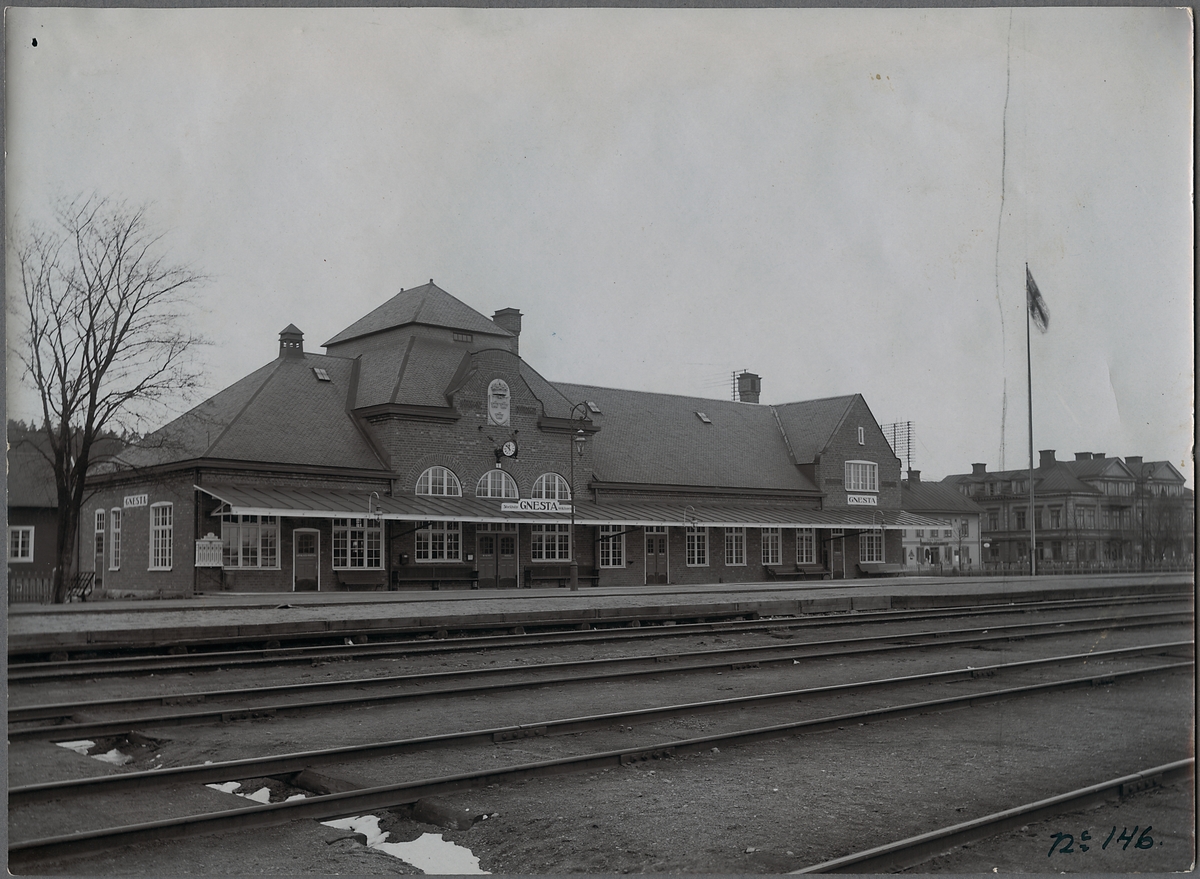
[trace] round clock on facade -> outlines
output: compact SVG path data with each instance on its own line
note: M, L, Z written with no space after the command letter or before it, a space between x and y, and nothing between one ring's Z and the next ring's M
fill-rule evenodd
M517 452L517 447L515 443L511 441L506 441L501 448L502 453L507 457L513 457Z

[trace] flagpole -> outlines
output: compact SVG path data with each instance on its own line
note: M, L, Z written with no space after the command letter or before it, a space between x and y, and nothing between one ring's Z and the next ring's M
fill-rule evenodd
M1027 376L1028 410L1029 466L1029 511L1030 533L1030 571L1031 577L1036 576L1036 524L1034 477L1034 453L1033 428L1031 349L1031 334L1030 325L1032 318L1028 302L1029 293L1027 287L1026 327L1027 331ZM1029 275L1028 263L1026 263L1027 279Z

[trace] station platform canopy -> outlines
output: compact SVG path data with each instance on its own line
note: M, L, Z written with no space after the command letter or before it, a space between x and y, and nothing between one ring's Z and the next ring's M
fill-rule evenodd
M372 518L407 522L448 521L500 524L566 523L571 520L571 503L492 498L407 495L399 498L374 492L270 486L220 484L195 487L222 502L214 515L265 515L300 518ZM707 498L692 502L644 500L598 503L582 502L575 505L574 520L577 525L700 527L773 527L863 530L944 527L941 521L903 511L871 509L815 509L806 504L783 501L724 501Z

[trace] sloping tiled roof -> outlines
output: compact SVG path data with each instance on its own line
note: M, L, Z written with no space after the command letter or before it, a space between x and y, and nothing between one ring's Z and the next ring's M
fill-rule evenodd
M360 377L355 405L359 408L388 403L411 405L448 407L446 391L469 351L460 344L440 341L414 334L401 334L399 338L387 337L386 343L369 346L362 352Z
M512 334L437 286L431 280L428 284L402 291L325 342L323 346L328 347L356 338L413 323L456 329L471 333L483 333L508 337Z
M142 448L124 453L122 461L131 466L145 466L199 458L380 470L387 469L346 410L355 360L307 353L302 357L277 359L148 437ZM313 368L323 369L330 381L319 380Z
M851 407L857 395L849 395L783 404L775 407L798 463L811 463L823 450Z
M569 401L594 401L601 412L589 416L601 428L593 437L593 472L599 481L716 487L816 491L815 486L788 460L787 447L769 406L560 383L554 385ZM712 423L704 423L696 412L703 412Z
M1132 474L1120 458L1105 458L1099 459L1093 458L1085 461L1060 461L1055 463L1063 467L1074 476L1082 478L1110 475L1117 477L1126 477Z
M7 506L12 507L56 508L58 504L53 466L30 441L13 445L7 452Z
M912 512L925 513L981 513L981 506L951 486L941 483L914 482L906 480L902 482L902 509Z

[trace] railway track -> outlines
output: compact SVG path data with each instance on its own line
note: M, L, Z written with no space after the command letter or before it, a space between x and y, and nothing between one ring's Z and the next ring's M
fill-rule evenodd
M678 638L703 634L729 634L784 630L795 632L850 625L883 624L915 620L951 619L1108 608L1118 615L1120 609L1161 605L1186 606L1191 614L1191 592L1145 598L1052 600L947 608L834 613L811 616L761 617L755 612L740 612L737 619L694 621L694 615L679 617L611 616L601 619L586 615L550 626L515 617L501 633L493 625L486 635L473 630L448 628L390 631L378 628L345 628L336 633L336 642L305 646L304 640L329 641L330 633L296 632L297 643L284 644L286 636L257 641L253 647L235 650L217 649L227 644L174 643L151 655L99 656L100 649L77 652L75 657L38 662L18 653L10 653L9 682L14 683L167 672L370 658L457 653L482 649L521 649L546 646Z
M230 690L178 692L149 696L10 707L8 715L10 741L70 736L100 736L117 734L131 728L218 722L328 710L438 696L458 696L539 687L751 667L897 651L980 646L1022 639L1057 638L1070 634L1177 625L1191 620L1188 614L1156 613L1127 616L1105 616L960 629L915 631L784 645L724 648L673 653L377 677ZM168 705L181 706L174 711L130 716L127 712ZM1148 647L1156 651L1190 647L1190 641ZM293 701L263 701L291 696Z
M16 866L49 856L62 857L151 840L271 825L303 818L327 819L404 806L426 797L520 780L580 772L758 742L1050 694L1083 687L1118 685L1134 679L1193 670L1193 660L1172 662L1008 687L989 687L939 698L899 703L687 738L645 742L627 748L599 750L539 761L407 781L286 801L42 838L9 841L10 864ZM102 791L172 789L179 786L282 775L294 779L313 766L399 753L514 741L537 736L564 735L710 712L738 712L775 702L805 700L846 688L820 688L752 697L530 723L517 726L367 745L352 749L280 755L214 764L24 786L10 790L10 810L17 815L23 806L49 799L59 805L65 796L94 797ZM1090 654L975 669L961 669L940 673L945 680L996 673L1095 656ZM887 691L914 682L906 677L850 684Z
M898 872L924 863L932 857L1032 822L1089 807L1102 802L1129 797L1149 789L1188 782L1195 778L1195 757L1154 767L977 818L812 865L792 872L798 874L853 872L857 874Z

